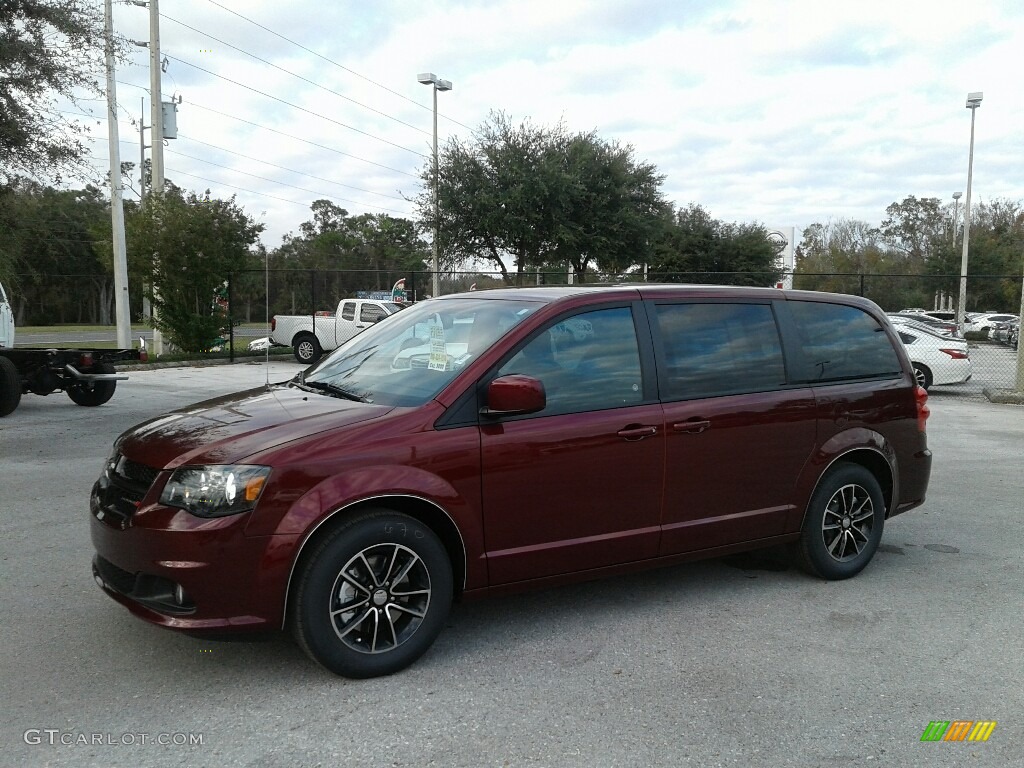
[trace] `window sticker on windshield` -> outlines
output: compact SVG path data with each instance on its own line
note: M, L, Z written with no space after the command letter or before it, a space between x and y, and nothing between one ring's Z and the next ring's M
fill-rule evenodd
M428 366L429 370L445 371L447 368L448 357L446 347L444 329L442 325L433 325L431 328L429 361Z

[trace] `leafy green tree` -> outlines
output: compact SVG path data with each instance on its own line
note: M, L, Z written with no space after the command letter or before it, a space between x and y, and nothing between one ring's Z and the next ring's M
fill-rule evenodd
M109 323L112 304L112 281L109 248L105 252L101 240L105 232L109 241L109 204L100 190L92 185L80 190L57 190L27 179L18 179L0 188L0 273L13 293L17 324L78 322Z
M276 270L284 270L276 275L272 303L275 309L289 313L308 312L334 306L339 299L361 290L380 290L391 287L398 278L426 269L424 260L429 253L426 243L419 237L415 223L410 220L382 214L367 214L351 217L346 210L327 200L316 200L311 207L313 218L299 226L299 234L289 234L271 256L271 263ZM314 270L312 283L308 273L300 270Z
M554 262L571 263L582 280L592 266L614 270L643 261L648 242L659 230L659 221L666 207L660 189L663 179L652 165L635 161L632 148L600 140L594 132L571 134L561 122L553 127L534 126L527 121L515 127L504 113L492 113L469 143L451 139L438 159L439 248L447 268L481 259L492 263L506 284L523 284L526 272ZM424 191L417 199L420 218L426 230L434 227L432 162L423 169Z
M782 274L778 249L768 238L768 231L763 225L727 223L715 219L701 206L693 203L671 216L662 219L662 229L654 245L649 271L657 280L705 283L728 283L765 286L773 284Z
M564 165L556 187L555 203L557 218L554 222L553 255L570 263L581 282L585 281L588 269L592 263L600 270L612 273L621 272L636 264L647 261L650 255L650 244L662 230L662 217L670 209L659 190L664 178L652 164L636 162L631 147L599 140L594 132L571 137L564 148L553 148Z
M929 261L940 256L951 241L950 215L937 197L920 198L910 195L901 202L894 202L886 208L886 217L879 228L882 238L892 251L892 257L902 256L902 271L906 274L921 274Z
M81 97L103 94L99 76L103 73L104 29L102 5L86 0L0 0L0 183L11 181L18 174L59 181L66 174L85 176L87 169L87 148L82 138L82 128L60 112L56 97L60 96L76 104Z
M1024 207L1021 202L999 199L972 207L971 228L969 244L967 311L984 311L991 310L1017 312L1020 306L1021 274L1024 258ZM958 258L956 271L958 275L960 263Z
M264 226L248 217L233 199L221 200L206 194L186 193L173 189L163 195L150 197L143 209L126 218L126 230L129 265L137 280L143 280L153 287L147 292L157 312L156 326L167 335L170 342L183 351L196 352L209 349L225 328L226 319L223 311L214 301L230 273L257 267L251 250Z

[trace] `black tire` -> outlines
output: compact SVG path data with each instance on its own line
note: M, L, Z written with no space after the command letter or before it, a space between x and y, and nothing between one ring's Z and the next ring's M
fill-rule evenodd
M20 402L22 393L21 378L15 365L8 358L0 357L0 417L6 416L14 411Z
M916 381L918 385L927 390L931 387L933 379L930 369L922 364L918 363L913 363L913 368Z
M881 540L885 517L885 503L879 483L871 472L859 465L840 462L823 477L809 504L797 549L800 565L811 574L830 580L846 579L859 573L873 557Z
M373 509L347 522L318 543L298 575L290 618L295 639L309 656L330 671L349 678L367 678L391 674L409 666L428 650L445 624L450 609L453 592L452 566L446 549L430 528L411 517L383 509Z
M294 340L293 345L294 355L297 361L305 365L310 365L317 362L320 358L322 354L322 348L315 336L308 333L298 335Z
M66 391L70 399L78 405L88 407L96 407L109 401L115 392L117 382L113 380L92 382L84 381L72 383L67 386ZM90 369L82 373L98 373L107 374L116 372L112 365L105 363L97 363Z

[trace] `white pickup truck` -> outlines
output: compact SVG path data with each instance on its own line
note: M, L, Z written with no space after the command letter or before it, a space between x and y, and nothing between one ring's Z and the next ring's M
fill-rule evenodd
M294 316L277 315L272 318L270 339L274 344L292 347L296 358L301 364L315 364L324 351L332 350L382 318L394 314L404 307L400 304L388 301L372 299L342 299L334 314L318 312L315 317L310 315Z

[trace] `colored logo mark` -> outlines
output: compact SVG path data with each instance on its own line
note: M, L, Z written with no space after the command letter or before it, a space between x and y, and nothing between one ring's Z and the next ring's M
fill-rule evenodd
M950 741L964 742L962 741L979 742L987 741L997 725L997 721L931 721L925 729L920 739L921 742Z

